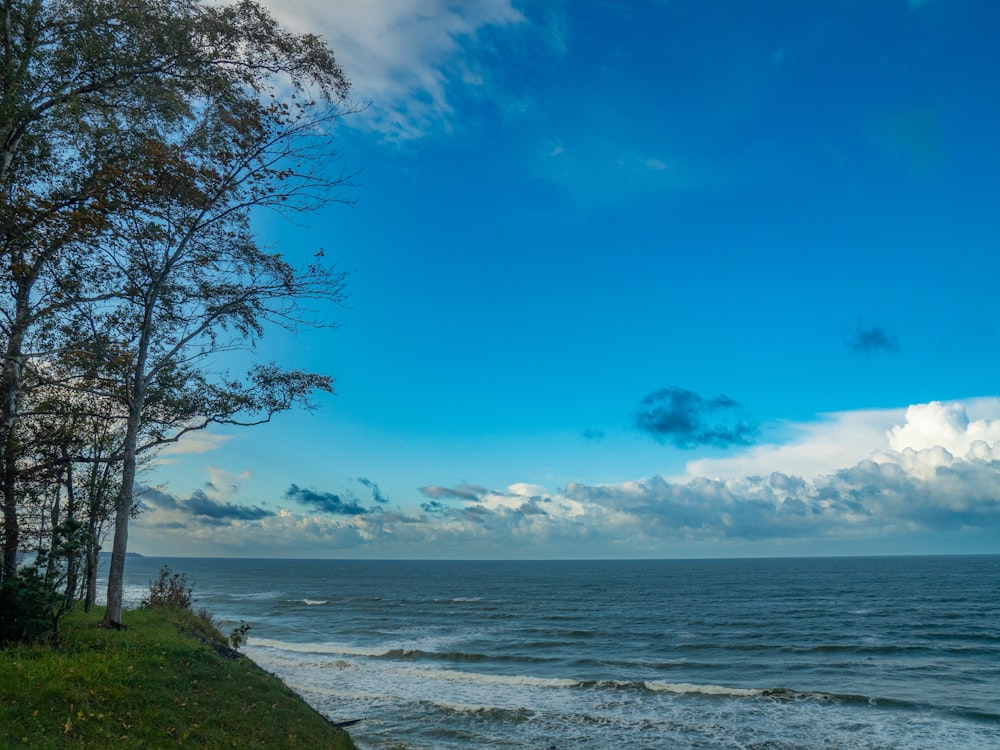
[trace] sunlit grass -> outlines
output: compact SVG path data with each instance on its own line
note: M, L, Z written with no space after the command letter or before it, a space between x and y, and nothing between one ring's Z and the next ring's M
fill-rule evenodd
M98 628L103 612L73 613L64 620L62 646L56 650L42 646L12 648L0 652L0 748L38 748L171 747L216 748L249 747L354 749L347 734L331 725L276 678L262 671L244 657L233 659L220 652L226 641L206 620L186 611L150 609L127 613L128 631L117 632Z

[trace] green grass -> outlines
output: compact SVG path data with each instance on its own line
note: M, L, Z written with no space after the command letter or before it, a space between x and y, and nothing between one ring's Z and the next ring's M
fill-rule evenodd
M128 612L126 631L118 632L98 628L103 612L73 613L63 621L60 649L39 646L10 648L0 651L0 748L245 748L249 747L348 750L356 748L346 733L330 724L280 681L243 657L229 658L219 650L226 641L206 620L186 611L154 608Z

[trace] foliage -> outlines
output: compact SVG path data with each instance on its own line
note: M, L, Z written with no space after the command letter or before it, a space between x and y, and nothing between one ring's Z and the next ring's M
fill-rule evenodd
M74 585L68 582L86 542L85 530L79 521L70 518L52 527L49 550L38 548L32 563L21 568L16 576L6 577L0 585L0 644L46 642L58 645L60 634L60 620L74 603Z
M18 576L17 556L33 539L56 555L58 525L70 519L80 524L74 553L59 569L67 608L72 606L81 580L87 585L86 607L93 602L97 555L104 532L113 522L114 540L108 578L107 624L116 625L121 615L124 560L140 457L209 424L260 425L282 410L309 406L313 393L333 390L331 377L256 361L255 344L269 327L331 326L325 305L343 300L344 274L316 263L297 265L261 247L252 231L251 212L266 208L293 215L345 200L340 190L351 183L331 142L336 120L351 111L346 103L349 81L322 38L283 30L259 0L214 3L207 0L5 0L0 79L0 341L0 526L3 544L0 583ZM218 371L219 354L237 349L250 354L246 372Z
M0 747L100 748L107 747L196 747L208 750L237 747L351 750L355 747L347 734L329 723L277 679L242 657L234 658L218 644L221 634L209 640L200 635L205 621L187 610L145 609L130 613L130 627L111 640L98 625L103 614L97 607L91 614L76 610L64 619L61 649L20 646L0 651Z
M62 599L60 592L42 574L38 565L30 565L21 569L18 576L5 579L0 586L0 647L13 643L53 642L58 638Z
M234 650L239 650L242 645L246 642L251 626L250 624L243 621L241 621L239 625L232 630L229 637L229 642Z
M193 588L188 582L186 575L182 573L171 572L168 566L164 565L160 570L157 579L150 581L149 593L141 600L141 606L145 608L152 607L160 607L171 609L190 610L192 598Z

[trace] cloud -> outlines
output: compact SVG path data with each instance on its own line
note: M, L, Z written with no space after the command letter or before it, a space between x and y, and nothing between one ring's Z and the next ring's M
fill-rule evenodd
M887 447L886 437L890 429L905 419L905 409L886 409L882 410L863 410L822 414L813 422L774 425L773 429L782 435L782 442L752 446L731 456L688 461L683 476L675 477L675 481L689 481L697 477L718 478L732 478L783 472L804 476L811 476L833 472L844 466L849 466L869 457L875 449Z
M177 462L176 456L180 456L206 453L216 450L232 439L233 435L221 435L205 430L188 432L175 443L169 443L158 449L154 461L157 465L172 464Z
M316 508L323 512L338 515L362 515L371 512L362 506L352 497L346 500L335 494L298 487L296 484L292 484L286 492L285 497Z
M141 502L145 505L150 505L167 510L173 510L178 508L178 502L175 497L159 487L139 486L137 489L137 494Z
M774 540L812 538L853 538L890 533L1000 527L1000 451L980 442L964 457L956 457L939 447L922 451L886 452L830 474L806 479L783 473L733 479L695 479L685 483L674 483L660 477L613 486L569 485L566 493L586 506L596 505L629 519L628 525L641 539L667 541Z
M889 335L882 327L877 325L863 326L859 324L849 344L853 351L861 353L869 353L878 351L895 352L901 350L897 339Z
M418 491L425 496L434 500L447 499L457 499L473 501L478 501L487 491L485 487L462 484L453 488L434 485L422 487L418 488Z
M371 490L374 501L383 504L388 503L388 498L382 494L381 490L375 482L366 478L358 478L357 481L364 486Z
M258 520L275 514L263 508L238 504L209 497L212 489L209 484L207 489L197 489L187 498L178 498L160 487L140 487L138 495L143 504L143 511L167 511L179 516L195 516L216 521L239 520Z
M188 499L179 503L178 508L188 513L217 520L257 520L275 515L272 511L263 508L238 505L232 503L213 500L202 490L196 490Z
M183 534L230 547L234 539L249 548L329 554L330 550L363 550L373 555L544 556L675 555L677 548L725 550L727 545L756 545L759 550L773 550L775 545L870 541L922 533L977 530L1000 533L1000 445L976 441L965 455L955 456L940 447L921 450L885 451L834 472L806 478L782 472L749 477L672 481L660 476L613 485L571 483L561 490L545 491L526 484L486 493L480 501L453 508L433 500L410 512L348 515L299 514L283 509L274 515L249 522L237 520L218 530L210 524L186 528ZM161 527L159 534L180 534Z
M420 508L427 513L439 513L447 510L450 507L436 500L430 500L432 501L421 503Z
M671 443L682 448L690 448L700 445L730 446L751 444L757 433L756 426L744 420L735 419L727 421L714 418L719 412L730 413L740 409L740 405L728 396L722 395L707 400L691 390L671 386L657 390L644 397L635 418L637 428L664 443Z
M419 138L431 131L447 130L453 111L453 90L485 87L487 78L473 47L485 31L522 25L526 18L507 0L470 0L458 4L440 0L341 0L333 4L322 0L300 0L294 4L264 0L279 21L293 30L323 35L352 82L353 95L373 104L367 111L354 120L394 141Z
M996 399L975 399L962 402L946 402L934 401L924 404L912 405L906 409L903 423L893 426L888 432L889 449L902 453L908 449L918 451L936 447L940 447L955 455L962 455L968 452L977 441L992 445L1000 443L1000 408Z

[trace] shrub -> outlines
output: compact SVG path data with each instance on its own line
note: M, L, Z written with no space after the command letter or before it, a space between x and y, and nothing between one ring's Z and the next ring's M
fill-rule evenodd
M61 594L41 575L36 565L23 567L15 577L8 577L0 587L0 647L12 643L29 643L43 641L57 643L59 638L59 620L63 613Z
M251 625L241 620L240 625L233 629L230 634L229 638L231 645L234 650L238 650L246 642Z
M150 581L150 587L148 595L141 600L141 607L162 607L170 609L190 610L193 590L184 573L172 573L168 566L164 565L160 570L158 578Z

